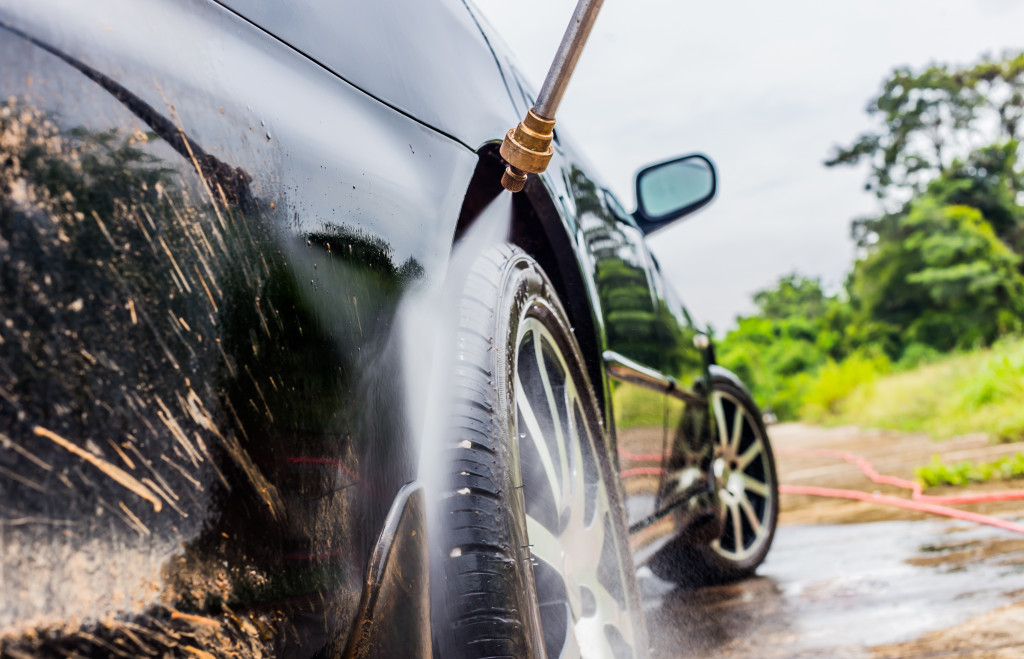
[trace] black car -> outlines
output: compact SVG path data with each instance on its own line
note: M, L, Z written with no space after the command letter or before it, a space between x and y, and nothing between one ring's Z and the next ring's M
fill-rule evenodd
M710 340L696 328L645 245L645 236L707 203L715 193L715 169L702 155L674 159L640 171L637 212L629 214L557 134L550 168L514 196L501 188L500 140L533 104L533 94L471 4L458 0L368 2L237 0L0 0L0 656L356 657L371 656L646 656L647 650L634 569L645 564L661 577L690 584L729 580L753 573L771 544L778 508L776 473L761 416L741 381L716 364Z

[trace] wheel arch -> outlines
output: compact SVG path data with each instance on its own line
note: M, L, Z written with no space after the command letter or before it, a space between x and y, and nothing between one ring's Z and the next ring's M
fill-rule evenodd
M728 369L718 364L711 364L708 368L710 376L714 379L724 380L744 392L752 401L756 402L750 390L740 377Z
M553 284L567 314L585 360L587 372L606 423L609 419L606 380L602 356L604 348L603 328L599 320L599 308L591 294L592 286L588 286L572 237L544 184L535 175L528 180L524 193L513 195L509 241L524 251L538 262ZM500 181L505 165L498 152L499 142L485 144L478 152L478 163L467 190L454 237L456 243L487 206L503 192Z

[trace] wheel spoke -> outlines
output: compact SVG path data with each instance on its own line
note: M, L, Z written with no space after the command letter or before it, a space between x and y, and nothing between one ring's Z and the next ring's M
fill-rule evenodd
M739 450L739 448L743 428L744 416L742 407L737 405L736 410L734 415L732 432L730 440L730 446L734 452Z
M532 556L547 563L561 573L564 571L564 553L559 538L548 530L541 522L528 515L526 518L528 541L530 545L530 552Z
M745 514L753 530L755 537L759 536L761 532L761 523L752 505L744 495L743 497L738 498L738 504Z
M541 337L535 331L534 349L536 362L543 386L553 425L558 451L558 465L560 469L562 486L561 491L555 490L560 509L569 497L567 490L569 485L569 468L561 420L562 413L551 384L543 357L543 349Z
M585 656L609 656L610 650L604 628L607 624L617 628L624 638L632 642L632 625L629 613L601 580L601 566L603 561L620 561L617 554L605 555L605 549L616 551L614 544L605 548L605 536L609 529L611 511L603 487L598 494L600 513L582 535L578 547L567 547L567 555L572 557L575 580L579 587L585 588L592 596L595 607L592 613L585 617L578 617L575 624L576 634ZM590 560L580 561L583 556Z
M526 516L527 534L531 555L535 558L548 564L560 575L564 578L566 571L566 553L560 538L552 533L537 520L530 516ZM578 617L581 607L580 594L570 580L565 580L565 587L568 603L573 619Z
M738 471L743 471L758 457L763 453L763 445L760 440L755 440L738 459Z
M572 557L575 573L579 575L581 580L591 580L596 581L601 559L601 554L605 541L605 530L604 517L609 508L606 502L602 501L604 493L602 489L598 494L598 513L590 526L585 526L585 521L581 512L573 515L564 535L567 554Z
M742 523L738 502L734 498L729 504L730 514L732 518L732 523L735 549L737 554L743 551L744 546L742 528Z
M608 589L600 585L594 594L597 603L598 617L618 628L622 632L624 636L629 637L631 629L629 622L630 617L627 612L623 611L619 603Z
M743 474L743 483L745 491L753 493L765 498L769 496L770 491L767 484L747 474Z
M592 616L579 619L576 624L576 635L580 640L585 652L583 656L611 656L611 652L604 629L607 624L618 629L624 638L632 642L632 628L630 615L622 609L615 597L605 588L598 583L596 590L591 590L596 603L596 613Z
M722 403L722 397L719 395L712 395L712 406L719 430L718 442L723 446L727 444L728 431L725 418L725 414Z
M516 386L516 398L519 412L526 426L527 435L531 440L539 456L542 468L551 490L552 496L558 499L562 490L554 463L550 454L548 443L544 438L535 414L525 394L522 384L517 377Z
M574 439L570 448L572 452L572 460L571 473L572 479L571 510L570 514L575 518L579 519L581 524L585 524L586 492L586 477L580 443L587 440L585 435L581 437L583 431L576 427L575 416L572 412L571 402L568 416L569 422L570 434Z

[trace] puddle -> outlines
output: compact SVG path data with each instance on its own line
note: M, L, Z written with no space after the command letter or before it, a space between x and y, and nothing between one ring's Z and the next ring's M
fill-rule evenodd
M888 521L863 524L780 527L769 557L756 578L736 584L694 591L679 590L641 569L641 585L654 657L691 657L712 655L725 657L870 657L870 646L904 642L960 624L969 619L1021 599L1024 588L1024 539L999 530L939 521L910 522Z

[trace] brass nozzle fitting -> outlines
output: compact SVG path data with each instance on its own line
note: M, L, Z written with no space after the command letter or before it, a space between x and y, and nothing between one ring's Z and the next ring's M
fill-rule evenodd
M515 129L508 131L500 148L500 155L509 163L502 178L502 186L513 192L521 191L525 185L527 173L541 173L545 170L553 154L552 141L555 121L542 118L531 109Z
M504 188L514 193L519 192L524 188L527 178L527 174L509 165L507 165L501 179L501 183Z

